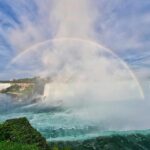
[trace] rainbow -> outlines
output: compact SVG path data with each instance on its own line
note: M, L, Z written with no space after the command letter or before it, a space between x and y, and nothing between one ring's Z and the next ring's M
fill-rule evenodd
M141 98L144 99L144 93L142 88L137 78L133 72L124 60L121 59L118 55L108 48L105 47L99 44L94 41L88 39L87 41L87 39L75 38L65 37L61 37L63 38L58 38L50 39L40 42L24 50L22 50L24 51L20 53L13 59L12 60L8 65L7 67L8 67L12 64L16 62L16 61L27 53L31 51L36 51L37 47L42 46L49 43L50 42L68 41L72 41L87 42L90 44L99 48L102 48L108 52L113 56L117 58L124 67L129 71L130 75L136 84L140 93Z

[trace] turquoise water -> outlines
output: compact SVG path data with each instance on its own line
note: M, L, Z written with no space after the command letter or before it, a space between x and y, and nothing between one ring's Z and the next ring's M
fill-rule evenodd
M49 141L58 141L79 140L91 138L96 137L100 135L110 135L115 133L123 130L129 132L124 133L132 132L136 132L133 130L149 129L149 121L144 122L147 118L141 117L143 118L139 119L140 109L138 109L138 114L136 113L137 118L135 118L134 110L134 104L130 103L132 111L132 115L129 113L131 109L125 109L123 112L123 108L128 106L127 104L119 105L114 108L114 105L107 105L107 113L105 110L105 105L94 107L94 109L90 109L78 108L79 109L73 108L67 108L63 106L59 105L49 105L42 103L33 104L27 103L18 102L13 98L7 95L0 95L0 121L2 122L7 119L19 117L27 117L34 128L41 132L44 137Z
M7 119L21 117L27 117L32 125L34 127L39 131L40 131L45 138L49 141L66 140L87 139L85 138L96 136L97 132L97 128L96 126L92 124L92 122L87 121L81 117L78 116L79 114L72 113L72 111L66 108L65 109L60 106L51 106L53 107L47 106L42 106L39 104L24 104L20 102L19 103L13 99L9 96L5 95L1 95L0 99L1 99L0 111L1 111L0 121L2 122L6 120Z

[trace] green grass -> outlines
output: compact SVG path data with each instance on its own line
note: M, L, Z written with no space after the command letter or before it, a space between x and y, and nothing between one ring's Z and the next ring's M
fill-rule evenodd
M9 141L20 144L21 145L27 144L28 145L35 145L41 150L49 150L49 149L48 145L45 139L36 129L32 128L32 127L26 118L20 118L18 119L13 119L5 121L4 123L0 125L0 141L5 141L5 142Z
M0 142L0 150L39 150L39 148L34 145L21 144L10 142L5 142L7 141L3 142Z
M56 145L52 147L52 150L70 150L72 149L68 147L58 148L60 147Z

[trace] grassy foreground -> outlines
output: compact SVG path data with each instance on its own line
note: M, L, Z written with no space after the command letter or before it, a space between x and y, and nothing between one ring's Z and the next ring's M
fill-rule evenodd
M4 147L7 147L4 149L13 150L17 150L17 148L21 150L48 150L50 149L44 137L36 130L32 127L26 118L20 118L18 119L14 119L8 120L2 124L0 126L0 150L4 150L3 146Z
M44 137L35 129L30 125L29 121L25 118L20 118L16 119L13 119L7 120L2 124L0 124L0 150L60 150L60 148L58 148L57 144L55 144L51 146L49 146ZM67 146L63 146L65 147L61 147L61 150L72 150Z
M4 141L6 142L0 142L0 150L39 150L39 148L37 146L33 145L24 144L20 144L12 142L8 142Z

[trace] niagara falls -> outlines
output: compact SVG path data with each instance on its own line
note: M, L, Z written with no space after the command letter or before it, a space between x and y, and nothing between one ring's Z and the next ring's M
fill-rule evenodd
M63 0L59 1L55 0L31 0L11 1L7 0L4 2L0 0L0 149L5 150L83 150L146 150L150 149L150 121L149 117L150 109L150 73L149 33L150 3L146 1L133 0L133 2L129 1L97 0Z

